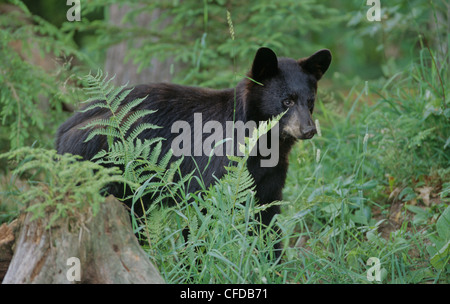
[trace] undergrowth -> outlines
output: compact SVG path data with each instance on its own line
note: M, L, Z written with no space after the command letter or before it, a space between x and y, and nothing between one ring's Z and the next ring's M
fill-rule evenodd
M83 221L97 214L100 205L104 200L105 190L109 184L117 182L129 184L120 174L120 170L115 167L107 168L88 161L82 161L81 157L68 154L58 155L55 150L49 150L41 148L24 147L0 155L0 159L5 158L9 161L10 166L15 168L12 172L13 179L26 178L29 182L23 187L15 189L8 194L13 197L17 205L26 206L26 211L33 213L33 219L46 216L50 217L47 229L59 218L71 216Z
M450 135L448 77L448 58L441 59L439 68L435 65L432 51L424 47L419 54L418 60L412 63L408 71L396 74L388 82L355 85L348 95L329 98L327 102L319 101L320 136L311 141L299 143L290 156L290 169L284 194L285 199L293 203L284 208L283 216L291 233L299 235L291 241L287 253L290 259L302 261L301 265L303 276L295 278L303 282L367 282L366 272L369 267L366 263L370 257L377 257L381 263L381 283L398 283L449 282L450 275L449 202L450 158L449 147ZM335 110L336 103L341 103L339 111Z
M383 120L376 120L377 112L386 112L384 107L393 107L384 98L359 116L348 115L364 97L366 88L359 94L346 96L344 102L350 109L343 117L333 112L320 100L318 107L319 135L312 141L298 143L291 154L287 184L284 190L285 201L273 203L282 205L283 213L275 217L270 227L263 227L257 219L257 214L269 206L259 206L255 200L253 181L245 166L248 156L231 158L226 175L214 184L196 193L187 193L183 185L195 176L191 174L174 183L173 176L179 173L180 161L170 163L170 154L160 155L162 139L141 141L138 136L142 129L132 130L133 121L140 117L154 114L145 112L126 116L141 100L131 102L124 112L117 107L125 96L124 88L114 88L100 72L97 76L88 75L86 79L92 98L104 97L105 102L94 103L92 107L107 107L111 113L110 119L92 122L88 127L95 127L87 140L94 140L96 136L107 136L109 145L108 151L100 151L91 162L80 162L77 157L68 155L60 156L53 151L26 148L1 155L17 160L16 175L31 170L35 176L28 176L29 181L39 180L38 172L45 171L43 183L30 182L31 189L18 191L25 202L41 197L42 203L31 206L37 217L50 207L55 210L54 217L65 216L83 203L90 202L94 211L103 198L100 191L110 182L128 183L132 191L129 197L140 208L144 206L144 195L148 195L156 201L147 209L143 218L133 218L134 231L141 234L141 241L147 241L143 247L168 283L368 283L368 259L375 257L380 261L381 283L394 283L448 282L449 268L449 228L448 203L449 185L445 169L447 160L444 153L439 153L436 149L448 149L445 139L438 142L435 149L421 151L425 153L438 153L441 157L425 174L440 172L439 178L431 183L436 194L431 203L425 205L425 199L414 191L428 180L425 176L403 181L413 190L407 198L400 195L395 196L394 189L406 185L384 175L383 163L386 151L379 152L379 146L385 139L378 131ZM436 117L402 110L406 102L397 106L401 114L398 119L431 119L442 139L448 123L444 115ZM272 248L277 239L276 227L282 230L283 252L279 260L275 260ZM249 152L260 135L272 127L279 117L262 127L263 132L255 133L246 143ZM112 169L106 169L99 164L115 165L123 168L122 172ZM422 139L423 143L436 140L436 133ZM399 206L399 212L394 216L389 204ZM169 198L176 204L170 208L164 202ZM408 139L409 130L397 129ZM412 157L422 160L423 154L416 153ZM187 228L189 232L186 239L183 233ZM416 101L428 102L418 97ZM148 124L145 128L157 128ZM402 172L394 171L400 177Z
M51 209L55 218L74 212L88 203L94 212L103 199L102 190L111 182L127 183L131 191L127 199L133 200L132 215L134 232L139 233L144 248L168 283L448 283L450 275L450 208L450 132L448 55L438 55L420 38L420 51L407 70L388 75L387 79L364 83L356 81L348 92L320 92L315 115L320 126L319 134L312 141L301 141L292 149L283 202L273 202L282 205L282 213L276 216L270 227L263 227L257 219L257 214L269 206L259 206L255 200L253 181L246 168L246 157L231 159L225 176L209 187L195 193L188 193L185 186L195 175L179 176L179 167L182 161L171 162L171 152L161 155L162 138L142 140L139 136L143 130L159 127L148 124L134 125L138 120L154 112L138 111L128 115L143 100L137 99L120 108L120 104L129 91L125 86L116 89L101 72L84 78L91 100L103 100L92 104L86 110L101 107L109 111L111 118L92 122L86 128L94 128L87 140L96 140L97 136L107 136L108 150L100 151L91 162L81 162L77 157L68 155L60 156L49 150L25 147L0 156L14 161L17 168L13 173L28 180L28 184L2 193L25 203L38 199L43 203L29 207L38 216ZM18 117L5 134L12 147L19 146L36 131L43 130L43 122L32 122L40 128L27 132L17 126L25 123L19 102L30 104L30 99L16 98L13 87L6 82L8 89L2 99L15 101L4 108L13 114L3 114L3 120ZM370 281L368 275L370 257L379 259L380 281ZM283 251L280 259L275 261L272 249L277 239L274 227L280 228ZM144 207L147 197L154 201L141 218L136 218L134 210ZM115 169L105 169L103 165L121 167L121 173ZM6 43L12 39L11 32L6 32ZM228 48L233 54L234 37ZM246 143L251 146L257 136ZM189 233L186 239L183 232L187 229ZM167 207L167 200L175 204Z

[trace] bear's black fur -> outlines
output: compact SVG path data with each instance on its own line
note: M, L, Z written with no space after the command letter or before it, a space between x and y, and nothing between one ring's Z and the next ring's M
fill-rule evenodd
M139 123L146 122L163 127L159 129L143 131L141 138L166 137L163 147L162 156L170 149L173 140L178 134L171 133L171 126L177 121L187 121L192 127L194 113L202 113L203 124L212 120L220 122L225 128L226 121L258 122L267 120L288 110L279 123L279 154L278 163L272 167L262 167L260 160L265 158L259 154L249 158L247 166L256 183L256 196L261 205L282 199L282 193L288 168L288 155L292 146L297 140L312 138L316 132L312 116L317 90L317 83L328 68L331 61L331 54L329 50L321 50L309 57L298 60L287 58L278 58L273 51L267 48L261 48L257 51L250 73L235 88L218 90L162 83L136 86L125 99L123 103L139 98L147 97L135 109L145 109L158 110L153 114L145 116ZM61 125L58 131L56 143L58 154L69 153L81 155L85 159L90 159L99 151L103 149L107 150L107 142L105 136L97 136L88 142L84 142L90 130L79 130L83 126L94 119L108 118L108 110L98 108L85 112L78 112ZM220 178L225 172L224 166L230 161L225 156L214 156L205 170L209 155L186 157L181 166L182 173L186 174L196 169L195 162L198 166L207 187L215 181L214 176ZM275 214L279 213L279 205L268 209L262 216L262 222L267 225ZM191 185L190 191L198 191L198 185ZM203 139L207 136L203 134Z

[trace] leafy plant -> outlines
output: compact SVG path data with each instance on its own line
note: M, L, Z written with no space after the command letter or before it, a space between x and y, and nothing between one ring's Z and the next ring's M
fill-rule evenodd
M63 21L68 7L63 3L59 8L46 1L38 2L46 16L61 15L47 22L33 11L35 1L28 1L30 10L19 0L6 0L21 8L32 23L28 23L17 13L0 14L0 150L5 151L37 141L46 146L51 144L57 126L65 117L61 103L73 103L82 93L71 86L83 84L76 76L93 57L96 69L108 55L106 50L120 41L128 44L125 62L114 62L126 69L134 62L142 73L153 68L154 59L167 60L173 82L212 87L228 87L246 72L257 48L262 45L274 48L280 56L304 56L324 47L331 49L335 60L321 83L314 115L320 121L321 131L313 140L297 143L290 155L290 164L281 213L272 224L282 230L284 255L277 265L269 258L275 237L272 227L262 230L255 214L266 208L255 203L252 184L242 158L230 161L228 174L211 186L196 193L187 193L181 184L174 183L178 164L169 162L170 154L162 155L159 140L152 143L140 139L130 117L135 108L131 105L124 117L116 107L127 88L110 88L104 75L91 76L92 91L85 91L94 99L111 101L103 104L112 118L96 122L90 141L105 136L109 145L95 160L98 164L122 167L122 183L128 182L136 209L147 194L157 202L147 209L145 226L134 221L136 231L146 231L148 242L145 246L167 282L176 283L367 283L367 259L377 256L381 263L381 283L449 283L448 258L449 147L450 149L448 65L448 3L443 0L405 0L381 5L381 22L368 22L366 16L368 7L364 1L278 1L262 0L257 3L229 1L164 1L96 0L82 6L82 21L53 26L51 21ZM31 169L20 176L30 180L37 200L57 202L64 192L73 197L79 186L58 177L59 171L66 172L85 162L67 162L67 168ZM53 55L64 63L50 71L37 68L30 60L36 53ZM18 158L20 166L40 157L37 148ZM28 189L19 182L5 192L19 193L26 201ZM419 187L430 187L429 206L416 192ZM125 17L117 21L108 11L114 7L126 10ZM163 199L177 202L173 207L162 207ZM61 205L58 217L72 213ZM140 23L141 13L147 13L148 25ZM88 169L96 183L102 179ZM0 212L8 209L2 197ZM46 210L58 210L52 202ZM52 163L42 158L43 168ZM22 42L22 50L17 51L17 42ZM93 186L85 179L82 185ZM135 132L134 141L127 136Z
M118 168L107 168L88 161L80 161L81 157L68 154L58 155L55 150L48 150L41 148L24 147L4 154L0 154L0 158L6 158L15 164L16 168L12 172L18 177L28 174L35 177L29 179L27 190L19 192L16 199L27 207L27 211L33 213L33 218L38 218L51 214L47 230L60 217L74 216L83 220L96 215L99 209L99 204L103 202L105 189L110 183L119 182L131 184L122 178ZM92 214L86 214L87 210Z
M137 45L141 47L129 47L124 61L138 65L138 72L153 67L152 57L162 61L170 59L171 69L179 71L174 75L177 83L219 87L228 87L236 72L243 75L247 72L250 58L253 58L258 46L265 46L280 50L280 56L294 57L305 56L321 47L310 39L308 43L300 43L307 36L320 35L322 30L333 27L344 19L336 8L314 1L299 2L294 0L272 1L261 1L252 4L226 1L182 1L165 2L151 1L137 2L125 0L101 0L82 6L82 14L86 15L98 8L103 8L112 5L126 5L126 13L120 21L122 26L96 20L85 21L81 24L65 24L65 30L86 32L95 29L99 38L92 48L101 49L123 41L130 46ZM227 10L230 11L237 26L233 32L240 39L230 40L225 26L227 22ZM135 20L143 15L148 17L146 26L139 26ZM211 78L209 70L219 71ZM238 71L231 71L230 66L238 67ZM293 11L301 11L301 14L292 14Z
M427 250L431 256L430 263L437 269L442 270L449 266L448 265L450 258L450 206L448 206L441 215L436 223L437 236L429 236L433 243L433 245L427 246Z
M143 200L151 200L153 205L157 205L161 202L167 203L171 201L176 203L180 198L180 192L191 177L193 173L182 176L175 182L174 178L178 171L183 158L170 162L173 154L171 148L165 155L161 155L163 137L142 140L138 137L144 130L160 128L158 126L148 123L136 123L143 118L156 112L151 110L138 110L134 109L146 98L139 98L126 103L122 102L132 89L127 89L125 85L118 88L111 84L112 79L106 76L99 70L96 76L89 74L84 79L87 85L86 92L90 97L86 102L91 103L81 111L86 112L97 108L106 109L109 118L94 120L88 123L83 129L91 130L85 142L93 140L98 136L106 136L109 150L101 150L91 159L98 164L118 167L123 170L123 179L130 181L130 193L127 194L125 183L123 188L124 200L133 200L131 209L133 225L136 231L141 230L135 216L135 208L142 208L141 215L150 213ZM148 239L150 234L146 233ZM139 207L135 204L139 202Z
M395 85L396 89L389 89L385 86L380 94L382 97L376 107L380 109L368 118L368 122L376 132L375 140L378 144L379 148L380 165L384 166L385 172L393 176L398 183L404 183L411 178L419 179L421 175L430 175L439 168L444 167L450 162L449 153L449 147L446 143L450 137L449 129L450 125L450 113L447 109L449 102L444 98L449 94L447 85L440 88L438 75L442 75L444 84L448 76L444 72L447 68L447 62L443 61L440 68L436 69L432 64L432 56L427 49L421 49L420 54L420 62L411 64L410 73L406 75ZM449 174L441 170L440 173L444 179ZM430 84L437 83L437 87Z
M279 204L283 202L274 202L268 205L258 205L255 200L254 181L247 169L246 164L252 150L258 139L274 127L281 117L281 115L263 123L252 134L240 148L245 156L241 157L229 156L230 163L226 168L227 173L208 188L196 193L187 194L175 207L167 208L152 205L148 222L151 240L149 248L152 257L156 260L157 264L164 268L163 273L167 282L178 283L226 283L273 282L275 278L270 272L276 264L270 259L272 248L277 239L274 232L273 227L262 227L256 215L274 204ZM186 228L189 232L186 241L182 234Z
M144 99L137 99L124 105L121 103L130 91L124 87L114 88L110 80L100 72L96 76L88 75L85 79L90 104L82 111L87 111L98 108L107 109L109 118L92 121L83 128L91 129L86 141L93 140L98 136L106 136L109 149L98 152L93 159L98 164L123 168L123 178L130 181L132 195L126 197L135 203L139 202L144 209L144 200L148 199L153 202L145 212L144 227L139 227L137 221L133 219L136 231L144 230L148 240L148 249L151 257L163 268L167 281L179 280L190 281L193 275L196 282L217 282L206 269L223 273L227 282L239 281L248 282L248 273L255 264L264 263L265 267L269 267L268 252L272 245L265 243L265 236L272 233L272 229L263 230L254 216L269 206L255 206L253 179L247 169L246 163L259 138L268 132L278 123L281 115L268 122L263 122L240 147L243 157L229 157L230 163L226 168L227 173L212 186L196 193L186 193L185 186L193 176L192 172L175 182L174 177L183 159L179 159L171 163L172 151L161 156L162 138L140 140L139 135L143 130L157 128L151 124L140 124L135 127L135 122L147 115L151 115L155 111L141 111L133 109ZM175 206L169 207L160 205L168 200L175 202ZM189 232L187 240L182 235L187 228ZM258 259L253 257L254 252L258 252Z
M53 141L52 135L45 130L54 130L64 117L63 112L63 104L73 104L76 94L76 83L70 75L78 70L72 66L73 55L82 60L87 58L78 51L73 41L52 24L41 18L31 13L21 1L13 1L17 6L6 6L2 8L10 11L0 14L0 69L0 151L4 152L16 148L31 144L36 141L40 141L41 145L50 145Z

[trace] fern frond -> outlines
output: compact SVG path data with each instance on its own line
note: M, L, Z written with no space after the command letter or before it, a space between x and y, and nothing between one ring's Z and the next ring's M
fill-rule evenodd
M95 76L91 75L86 76L87 87L86 91L93 101L84 111L99 109L109 112L109 119L96 119L86 124L82 129L91 129L86 141L92 140L96 135L106 136L108 141L108 148L97 153L93 158L96 163L108 166L117 166L123 169L122 177L127 180L132 181L132 187L133 195L128 196L135 204L144 195L151 198L153 205L166 200L175 200L181 196L179 192L183 190L186 184L192 176L192 173L180 178L175 174L180 173L180 168L183 157L171 163L173 153L171 149L162 156L162 143L165 139L160 137L148 139L142 139L143 132L161 127L146 122L143 118L156 112L156 110L138 109L139 105L147 98L145 97L123 102L133 89L127 89L123 86L116 88L111 84L111 80L100 71Z
M94 109L99 108L109 109L109 106L103 102L98 102L80 110L81 113L87 112ZM98 101L98 99L94 99L91 101ZM89 101L90 100L86 101L89 102Z
M125 103L122 107L118 113L116 113L116 116L119 121L123 121L124 117L131 112L131 110L137 106L142 103L142 101L146 99L146 97L142 97L144 98L138 98L132 101ZM123 99L124 98L120 99L123 100Z
M252 150L261 136L265 134L276 125L284 114L283 112L282 114L266 122L261 123L259 127L252 133L250 137L245 139L245 144L241 144L239 148L244 155L243 157L229 156L230 164L225 167L226 173L212 188L210 196L210 200L216 207L225 212L229 212L243 206L253 197L256 186L253 178L247 168L247 161Z
M159 167L166 168L169 163L169 162L173 155L173 151L174 150L170 149L169 150L160 161L159 163Z
M173 180L176 173L178 169L181 164L182 159L179 159L171 164L164 174L163 178L166 182L167 183L171 183Z
M118 139L121 138L121 133L120 133L116 130L112 128L96 128L90 132L88 136L85 140L84 142L88 142L89 141L96 136L99 135L105 136L109 138L114 138Z
M166 139L162 137L157 137L155 138L149 139L145 139L144 142L144 144L150 147L151 146L158 142L163 141Z
M92 157L92 161L99 160L101 160L107 156L108 152L104 150L100 150L97 154ZM95 162L99 164L103 162L100 161L97 161Z
M162 147L162 143L160 140L156 145L155 147L151 153L148 158L148 162L152 164L156 164L158 160L159 156L161 152Z
M128 95L132 90L132 88L126 89L126 86L122 86L115 89L107 95L106 96L106 102L111 108L112 113L116 113L119 108L119 107L122 102Z
M114 90L115 90L114 86L111 84L114 79L115 79L115 75L108 79L108 73L106 73L105 77L100 81L98 83L100 90L104 96L105 99L108 100L107 97L110 96L113 91ZM112 96L113 96L117 95L113 93Z
M39 170L39 178L43 178L43 182L37 181L29 183L29 190L22 192L18 199L26 204L34 202L27 210L34 213L34 218L50 213L52 213L48 229L57 218L68 215L86 217L80 214L87 212L86 206L91 207L90 212L94 215L99 209L99 204L105 200L101 194L101 190L111 183L118 182L128 184L133 187L136 185L122 178L119 168L106 168L89 161L81 161L79 156L75 156L70 154L58 155L55 150L47 150L40 148L27 148L0 155L0 159L6 157L11 160L15 160L18 164L12 173L19 174Z
M91 128L95 128L99 127L104 128L113 128L117 129L119 126L116 120L114 119L96 119L86 124L85 126L79 128L82 130Z
M142 123L144 124L139 124L131 133L128 137L128 140L133 141L140 135L143 131L151 129L157 129L162 127L149 123Z
M156 112L155 110L141 110L135 112L130 115L129 116L126 121L122 124L122 128L124 133L127 134L130 129L136 122L144 117L144 116L152 114ZM122 118L121 118L118 114L117 118L121 121L124 119Z

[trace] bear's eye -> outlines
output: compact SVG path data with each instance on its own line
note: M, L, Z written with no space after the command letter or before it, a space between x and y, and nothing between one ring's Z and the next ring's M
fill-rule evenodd
M283 99L283 104L287 107L292 107L295 103L293 99L289 98L284 100Z

